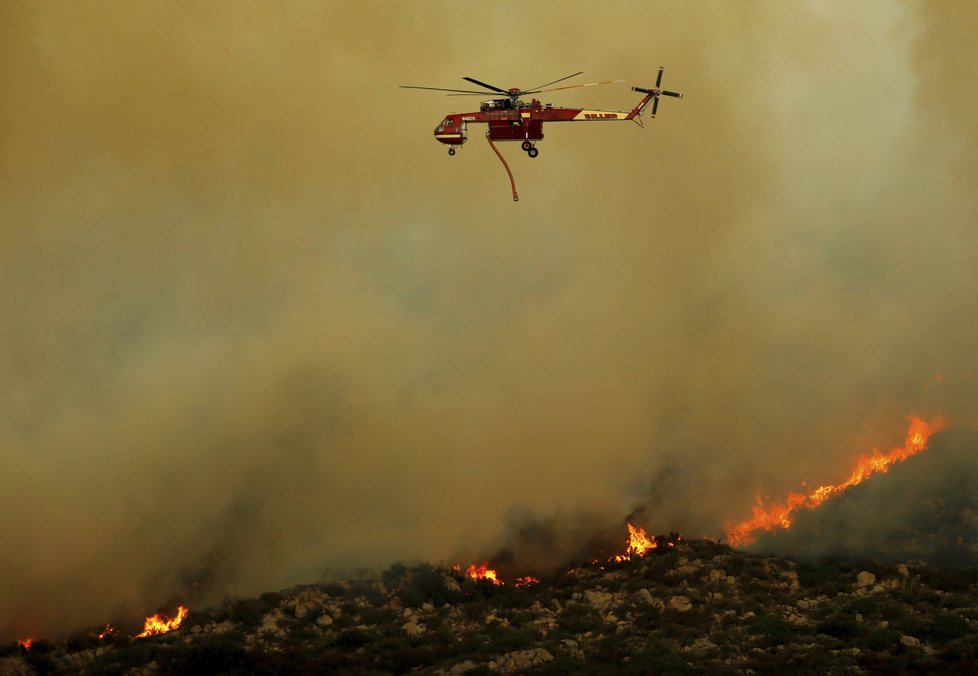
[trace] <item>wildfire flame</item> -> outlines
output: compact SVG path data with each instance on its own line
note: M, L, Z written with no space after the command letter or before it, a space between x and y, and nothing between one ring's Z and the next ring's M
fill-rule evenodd
M499 585L503 584L496 571L488 567L488 562L479 565L473 564L467 568L466 573L473 581L483 580L489 580L495 585Z
M514 587L527 587L534 584L538 584L540 581L539 579L531 576L526 576L522 577L519 577L514 580Z
M912 416L904 445L893 449L884 455L875 448L871 454L862 454L848 479L838 484L820 486L806 494L791 491L783 502L765 505L759 495L756 499L752 518L727 528L726 537L733 546L745 546L756 540L755 531L763 529L769 531L789 528L792 523L792 513L799 509L814 509L829 499L842 493L851 487L859 484L873 474L887 472L892 465L920 452L925 449L930 435L947 427L949 423L942 417L938 416L927 421Z
M17 641L18 646L26 650L30 650L33 643L33 638L28 638L26 639Z
M628 544L625 553L613 556L610 560L613 562L622 562L627 560L632 556L644 557L647 552L657 547L656 541L648 536L645 530L628 522L627 526L629 533Z
M117 634L117 630L110 625L106 623L105 630L98 634L98 639L102 640L108 636Z
M166 633L178 629L188 613L188 609L183 606L178 606L178 612L176 617L168 618L164 613L158 613L145 619L144 626L144 631L135 637L140 638Z

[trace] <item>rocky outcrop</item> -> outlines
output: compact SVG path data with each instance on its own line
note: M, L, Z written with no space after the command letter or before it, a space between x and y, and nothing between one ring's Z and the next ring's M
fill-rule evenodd
M560 572L522 589L472 581L459 572L427 566L391 568L380 579L308 586L224 604L219 608L191 611L180 630L147 640L115 636L103 641L94 631L58 645L42 644L28 651L13 645L0 650L0 673L24 676L46 673L123 673L148 676L192 671L194 665L219 658L221 671L244 673L286 673L407 672L462 674L472 671L501 673L655 672L667 664L688 665L705 672L939 672L951 670L978 672L978 591L970 576L939 573L909 563L852 568L843 563L824 564L800 563L782 557L747 554L710 541L693 541L618 563L595 563Z

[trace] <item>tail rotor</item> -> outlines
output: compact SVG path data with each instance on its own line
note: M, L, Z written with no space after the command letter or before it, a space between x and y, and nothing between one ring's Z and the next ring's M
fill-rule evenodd
M676 98L683 98L683 94L676 92L661 89L661 84L664 68L660 67L657 75L655 87L650 89L635 87L631 90L653 95L651 117L655 118L661 96L668 96Z

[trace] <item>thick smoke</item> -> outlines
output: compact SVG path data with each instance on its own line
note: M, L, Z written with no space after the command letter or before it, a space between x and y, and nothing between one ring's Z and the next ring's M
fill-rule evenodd
M214 3L7 2L0 5L0 471L0 636L49 635L116 617L140 617L197 584L199 602L314 580L327 567L385 564L399 558L452 559L491 551L504 541L514 514L622 514L644 502L649 529L718 535L724 521L745 517L754 495L836 478L857 452L898 442L909 412L973 419L976 369L975 86L974 8L968 3L641 3L514 3L461 9L457 3ZM505 87L531 85L584 69L583 81L620 77L648 87L660 63L684 101L667 100L644 131L630 125L550 125L536 161L507 146L523 201L511 204L505 174L475 127L463 151L451 161L430 135L440 117L479 101L395 88L399 83L450 87L466 74ZM628 109L638 98L621 85L553 95L554 104Z

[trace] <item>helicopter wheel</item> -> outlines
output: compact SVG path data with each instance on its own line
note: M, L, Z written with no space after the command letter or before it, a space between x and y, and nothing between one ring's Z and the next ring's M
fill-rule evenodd
M521 147L523 151L529 151L532 146L532 145L528 140L524 140L526 141L522 142Z
M457 153L456 152L455 148L449 148L448 151L449 156L453 156Z
M526 151L528 152L527 153L530 158L534 158L538 156L539 152L539 150L534 147L532 147Z

